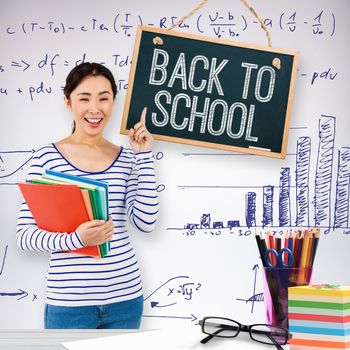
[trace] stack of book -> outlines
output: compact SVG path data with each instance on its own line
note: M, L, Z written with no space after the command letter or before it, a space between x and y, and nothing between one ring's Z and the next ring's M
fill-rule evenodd
M295 287L289 287L288 292L289 299L288 304L289 330L294 334L290 342L293 346L307 346L328 349L350 349L350 287L325 284L323 285L315 285Z
M108 184L104 182L49 170L45 170L41 177L36 177L25 183L18 184L30 210L39 228L52 232L64 232L71 233L75 231L79 225L87 221L98 219L99 220L107 220L109 215L108 212ZM107 255L110 249L110 243L106 242L96 246L89 246L74 250L71 252L102 258Z

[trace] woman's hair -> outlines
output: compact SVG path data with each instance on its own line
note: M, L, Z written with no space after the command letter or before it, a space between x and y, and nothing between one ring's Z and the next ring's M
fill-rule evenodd
M80 64L73 68L70 72L67 77L65 86L63 90L65 97L69 100L72 92L86 77L93 76L103 76L108 79L111 85L113 94L113 100L117 93L117 87L112 73L109 69L102 65L97 63L91 62L86 62L81 64ZM74 133L75 129L75 124L74 122L72 133Z
M63 91L67 99L69 99L72 92L81 82L84 79L89 76L103 76L110 81L113 93L113 98L115 98L117 91L116 84L113 75L110 70L101 64L95 63L86 62L78 65L71 70L66 79L66 84Z

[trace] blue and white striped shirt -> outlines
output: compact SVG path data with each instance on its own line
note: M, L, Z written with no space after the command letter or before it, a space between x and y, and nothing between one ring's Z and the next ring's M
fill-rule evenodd
M87 172L77 169L63 157L53 143L37 150L33 157L27 180L41 175L45 168L65 173L107 182L109 186L109 213L113 220L115 231L110 243L112 248L106 258L100 259L69 252L70 251L84 246L77 232L48 232L38 228L27 204L23 202L19 214L16 237L18 246L23 250L50 252L50 263L47 275L47 292L46 303L54 305L71 306L100 305L134 299L142 295L142 283L138 262L131 244L126 226L127 219L138 230L145 233L149 233L154 229L158 213L158 198L154 170L154 157L151 151L134 154L132 150L123 148L113 163L103 172Z

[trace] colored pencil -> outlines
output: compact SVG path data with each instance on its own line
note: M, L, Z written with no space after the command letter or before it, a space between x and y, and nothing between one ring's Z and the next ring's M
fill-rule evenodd
M270 249L275 249L275 242L274 237L270 231L268 233L268 245ZM272 254L271 257L271 261L272 265L275 265L276 263L276 258L274 254Z
M287 231L285 236L284 245L285 248L289 248L289 232ZM284 264L287 264L288 262L288 255L286 254L284 254Z
M300 262L300 266L298 267L305 268L306 266L306 262L308 253L309 245L310 238L307 232L305 232L304 237L304 241L301 253Z
M257 233L255 236L259 252L260 256L260 257L262 261L263 266L266 267L267 265L265 259L263 248L263 246L259 235Z
M312 267L311 264L312 256L314 248L314 244L315 238L314 233L311 232L310 235L310 240L308 252L306 264L306 267L310 268Z
M320 233L318 232L316 233L315 234L314 244L311 260L311 267L313 267L316 253L318 246L320 235Z
M300 266L301 258L301 253L303 248L304 242L304 238L301 236L299 236L299 243L297 253L295 259L296 257L296 267L298 268L302 266Z
M293 232L291 229L286 231L283 243L284 247L289 249L293 252L294 260L292 266L294 268L301 268L299 279L299 283L304 283L307 277L305 269L313 268L315 258L319 242L320 234L319 229L303 230L299 229ZM263 266L268 268L268 265L265 259L265 255L268 248L275 249L278 253L282 248L282 237L276 237L269 229L266 233L266 238L261 234L255 234L256 241ZM272 265L276 265L276 258L274 254L269 255ZM284 254L283 259L285 265L288 265L288 254Z
M293 234L294 233L290 232L288 240L288 247L293 253L294 241L295 241L293 235Z
M293 267L298 267L299 265L299 259L298 255L300 246L300 243L301 239L299 235L295 237L294 245L293 246L293 250L294 260L292 268Z
M267 246L266 239L264 237L260 236L262 244L263 250L263 258L265 262L265 253L267 250Z

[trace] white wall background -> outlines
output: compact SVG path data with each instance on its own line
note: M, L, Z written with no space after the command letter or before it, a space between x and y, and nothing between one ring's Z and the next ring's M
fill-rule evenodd
M257 297L255 302L245 300L262 292L262 272L254 237L255 230L262 231L263 186L275 185L273 226L279 226L279 185L281 168L289 167L291 179L290 195L291 227L295 227L297 199L295 187L296 147L299 137L310 136L312 145L309 184L309 225L315 225L314 199L319 140L319 123L330 119L335 126L334 142L328 162L332 168L332 180L327 191L330 198L318 254L315 263L314 282L350 284L349 261L350 234L349 219L349 198L345 197L343 213L345 218L339 228L334 228L335 202L340 203L336 191L337 174L340 168L349 194L349 159L341 168L338 163L338 150L345 152L350 145L348 37L350 2L341 0L308 2L301 0L256 0L251 3L268 26L274 48L297 50L300 56L289 134L288 153L285 161L156 141L155 150L161 205L160 219L156 232L150 236L132 235L143 271L145 298L143 328L155 328L192 323L206 315L228 316L247 323L264 322L264 305ZM24 179L33 150L42 145L59 140L70 132L71 116L64 107L62 88L67 74L79 60L101 62L112 70L120 86L113 117L107 131L108 138L119 145L127 145L127 139L119 133L135 33L138 24L170 27L173 20L186 14L200 1L130 1L109 0L101 1L1 0L0 5L0 220L0 329L42 328L45 283L48 255L19 251L15 242L16 219L21 198L16 183ZM260 26L240 1L211 1L186 22L182 31L262 45L267 45L266 37ZM211 215L211 221L239 220L241 227L234 229L188 230L182 228L189 223L199 223L203 213ZM256 228L245 227L245 196L247 192L256 192Z

